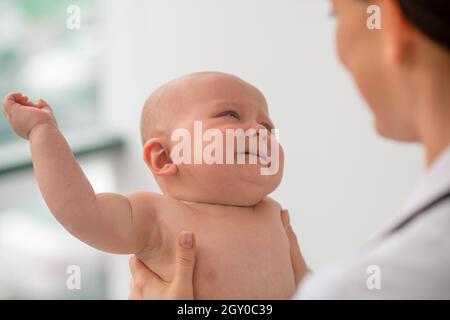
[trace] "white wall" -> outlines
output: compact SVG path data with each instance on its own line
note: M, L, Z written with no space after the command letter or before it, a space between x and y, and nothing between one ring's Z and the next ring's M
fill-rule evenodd
M329 0L136 0L132 2L123 0L102 0L100 6L105 29L104 76L104 119L128 136L131 144L128 157L123 160L123 179L120 191L127 192L139 189L155 189L155 185L141 160L139 132L139 115L142 104L151 91L166 81L189 72L205 70L218 70L236 74L260 88L267 97L273 118L279 128L286 155L286 168L284 180L273 196L289 209L306 259L314 269L360 246L390 216L398 209L422 170L423 162L421 151L416 147L396 144L379 138L372 127L371 115L356 91L350 78L339 65L334 50L334 21L329 16ZM128 275L117 281L115 297L126 297ZM127 273L126 259L119 258L123 274Z

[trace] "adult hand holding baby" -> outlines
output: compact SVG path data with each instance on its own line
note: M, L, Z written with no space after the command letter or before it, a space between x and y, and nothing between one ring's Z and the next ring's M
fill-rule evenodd
M179 238L176 254L176 269L173 282L167 282L163 280L149 269L134 256L130 260L130 266L132 277L131 287L129 299L134 300L159 300L168 299L189 300L194 299L193 280L193 275L195 264L195 239L193 233L182 232ZM296 235L290 224L289 214L286 209L281 212L281 218L288 238L290 243L292 267L293 267L296 285L297 287L301 280L308 270L303 258L298 244ZM192 237L190 242L186 237L190 236Z
M149 269L140 261L134 255L130 260L130 267L132 275L131 287L129 297L130 300L190 300L194 299L193 280L193 275L195 263L195 238L193 234L185 231L180 234L176 251L176 262L174 280L170 282L165 281Z
M288 210L281 210L281 216L282 222L288 238L290 246L290 253L293 271L294 271L294 276L297 289L299 284L303 278L306 274L306 273L310 271L307 266L302 255L298 242L297 237L290 223L289 214Z

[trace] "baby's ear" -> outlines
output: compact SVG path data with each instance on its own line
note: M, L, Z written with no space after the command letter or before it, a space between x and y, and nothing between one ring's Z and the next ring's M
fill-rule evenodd
M163 142L158 138L152 138L145 143L144 147L143 152L144 161L155 176L168 176L176 174L178 170L176 165L172 162L169 155L169 151L165 149Z

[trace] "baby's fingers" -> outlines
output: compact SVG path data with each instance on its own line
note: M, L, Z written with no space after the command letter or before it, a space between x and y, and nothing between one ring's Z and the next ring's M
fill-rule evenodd
M3 101L3 110L8 119L9 120L10 120L13 110L21 105L19 101L23 101L24 100L22 94L18 93L11 93L6 96Z
M3 107L4 112L8 118L9 119L10 119L14 110L18 108L23 106L27 106L34 107L33 102L29 101L28 97L20 93L12 93L7 95L4 99L3 104L4 109Z

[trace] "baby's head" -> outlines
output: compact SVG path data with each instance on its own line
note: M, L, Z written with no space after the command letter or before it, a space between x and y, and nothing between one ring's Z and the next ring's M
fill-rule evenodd
M259 90L237 77L219 72L202 72L188 75L171 81L154 92L145 103L141 119L141 134L144 147L144 160L154 175L163 193L176 199L194 202L241 206L253 206L278 187L282 177L284 160L283 150L269 130L274 128L269 116L266 100ZM227 135L238 129L246 133L244 150L240 147L237 136L227 139ZM256 149L249 141L259 142ZM264 170L272 172L263 174ZM257 136L251 136L253 131Z

